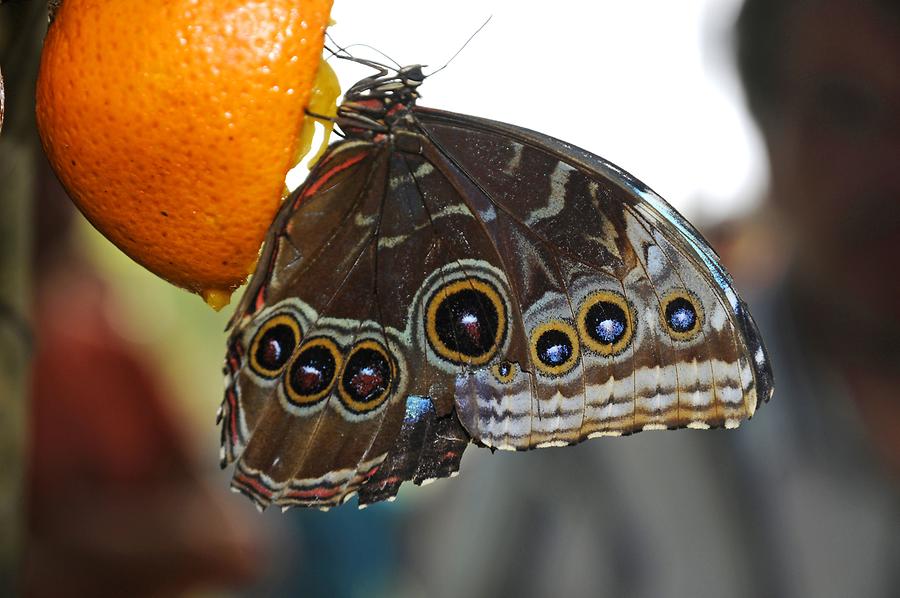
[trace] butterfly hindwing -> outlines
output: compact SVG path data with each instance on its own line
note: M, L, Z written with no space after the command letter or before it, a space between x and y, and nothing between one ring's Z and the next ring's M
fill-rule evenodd
M612 398L598 406L618 422L604 432L616 434L660 427L733 426L753 413L757 403L756 386L770 387L763 368L755 375L746 356L754 345L761 346L755 330L711 250L693 229L678 230L670 221L672 212L663 214L645 197L659 198L628 175L596 157L536 133L502 124L420 108L416 110L419 123L443 153L493 201L497 209L526 226L559 261L572 263L574 270L602 271L619 279L622 298L637 318L631 372L613 358L587 367L586 378L605 379L613 386ZM602 383L588 384L587 403L592 407L594 397L604 394ZM683 329L675 330L666 320L666 309ZM629 424L626 403L634 403ZM536 173L553 173L535 181ZM633 384L630 396L625 396L628 383ZM589 345L593 339L579 339ZM689 328L691 318L697 325Z

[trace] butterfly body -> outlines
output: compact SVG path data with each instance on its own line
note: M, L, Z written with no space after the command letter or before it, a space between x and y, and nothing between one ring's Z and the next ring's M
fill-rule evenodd
M421 482L454 474L468 442L510 451L571 444L593 437L681 427L735 427L771 395L771 372L755 324L713 251L682 217L639 181L599 157L537 133L502 123L414 106L424 75L417 65L364 79L346 93L336 122L348 138L332 145L303 184L287 201L270 229L257 272L235 314L226 362L226 391L221 412L223 464L238 461L233 485L263 507L271 504L328 507L358 494L360 505L394 497L402 481Z

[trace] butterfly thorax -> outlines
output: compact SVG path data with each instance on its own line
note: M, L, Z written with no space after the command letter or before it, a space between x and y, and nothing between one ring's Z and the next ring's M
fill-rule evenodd
M348 137L372 139L389 134L396 127L409 120L410 111L419 97L417 90L425 78L421 65L411 65L392 72L383 67L377 74L359 81L345 93L344 100L338 109L336 122Z

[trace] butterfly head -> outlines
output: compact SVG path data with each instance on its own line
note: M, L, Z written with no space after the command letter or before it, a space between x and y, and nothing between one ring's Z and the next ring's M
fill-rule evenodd
M394 69L390 67L366 62L380 69L377 74L364 78L348 89L338 110L337 123L349 137L373 137L380 134L388 133L393 125L403 119L419 97L418 88L426 78L423 69L424 65L411 65Z

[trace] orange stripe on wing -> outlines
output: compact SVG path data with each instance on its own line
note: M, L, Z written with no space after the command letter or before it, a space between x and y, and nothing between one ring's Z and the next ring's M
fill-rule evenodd
M314 194L331 178L340 172L358 163L366 157L366 153L361 153L333 167L313 182L310 185L303 193L296 198L293 208L297 208L302 198L308 197Z

